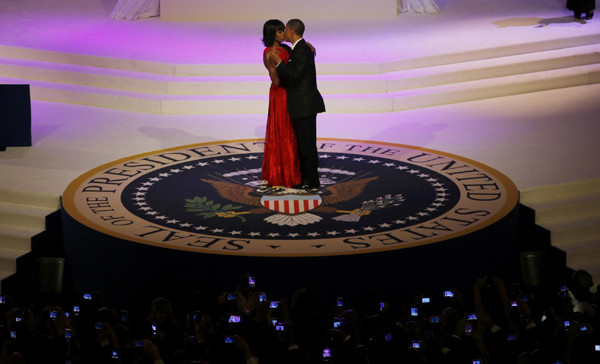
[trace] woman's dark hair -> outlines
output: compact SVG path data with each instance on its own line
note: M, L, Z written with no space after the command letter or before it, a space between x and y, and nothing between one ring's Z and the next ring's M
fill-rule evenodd
M265 47L270 47L274 45L275 38L277 31L285 29L285 24L281 21L276 19L272 19L264 23L263 29L263 38L261 39Z

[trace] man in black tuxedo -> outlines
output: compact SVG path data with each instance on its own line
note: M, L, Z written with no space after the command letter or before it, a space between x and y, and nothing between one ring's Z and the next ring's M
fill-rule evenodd
M287 82L287 94L288 112L293 121L297 140L302 181L300 185L292 186L295 188L308 190L320 187L318 172L318 158L316 142L316 118L318 113L325 112L325 107L323 99L317 88L316 71L313 51L303 38L305 27L303 22L297 18L288 21L284 34L284 40L292 44L292 50L287 65L281 60L273 48L272 57L276 65L276 70Z

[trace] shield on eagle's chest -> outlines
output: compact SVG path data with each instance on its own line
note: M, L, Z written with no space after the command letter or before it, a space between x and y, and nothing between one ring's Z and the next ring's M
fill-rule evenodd
M290 214L297 214L306 212L315 208L322 204L322 198L318 195L282 195L278 196L262 196L260 201L262 206L279 213Z

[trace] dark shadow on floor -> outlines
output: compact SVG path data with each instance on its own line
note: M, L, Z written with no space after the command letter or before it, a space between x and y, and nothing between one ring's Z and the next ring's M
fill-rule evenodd
M515 18L499 20L493 23L500 28L515 27L543 27L552 24L566 24L571 23L588 24L584 19L576 19L572 16L564 16L560 17L544 19L535 17L519 18Z
M552 24L559 24L574 23L587 24L586 20L582 19L576 19L572 16L562 16L564 17L560 17L545 19L540 19L539 24L544 26Z

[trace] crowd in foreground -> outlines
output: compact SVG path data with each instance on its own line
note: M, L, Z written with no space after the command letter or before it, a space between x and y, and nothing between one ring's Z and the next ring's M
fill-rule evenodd
M491 364L525 363L600 363L600 331L598 309L600 294L591 292L593 282L589 273L577 270L566 285L530 294L522 291L518 284L507 284L498 278L490 277L479 279L473 285L472 300L466 301L462 292L457 289L416 297L413 304L396 307L393 302L381 301L374 292L363 293L354 308L340 297L331 303L331 312L321 313L319 298L309 290L300 289L286 299L272 300L253 286L254 278L243 274L235 290L214 298L198 293L189 297L195 309L180 313L166 298L156 298L141 319L133 319L129 312L112 310L98 294L85 294L80 304L68 307L49 306L42 309L15 306L10 297L0 297L0 307L4 308L3 343L0 364L19 363L152 363L156 364L207 363L213 364L338 363L348 364L407 363Z

